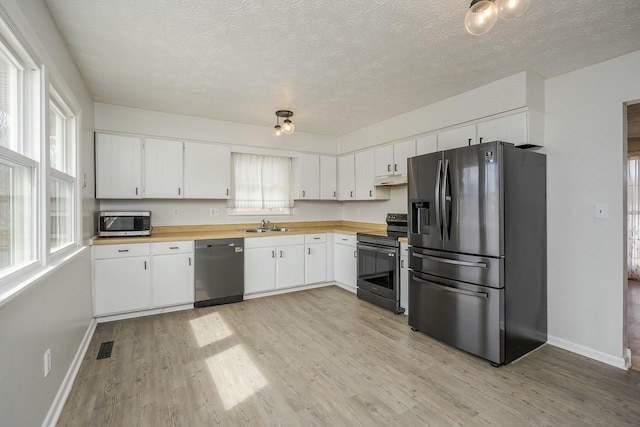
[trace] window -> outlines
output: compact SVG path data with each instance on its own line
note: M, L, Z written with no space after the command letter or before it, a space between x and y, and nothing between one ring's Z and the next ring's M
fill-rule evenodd
M30 123L25 117L24 111L28 111L27 84L33 80L28 79L21 63L4 44L0 42L0 277L5 276L36 260L35 231L36 227L35 216L36 177L38 172L38 162L26 155L38 153L38 149L31 149L24 139L25 131L25 124Z
M49 236L50 252L55 252L74 242L75 238L74 228L75 192L75 170L73 161L75 149L74 117L70 110L55 90L51 87L50 92L51 98L49 108L48 126L49 142L49 162L50 166L49 175L49 205L50 231Z
M292 181L292 171L291 158L285 157L267 156L239 153L232 153L232 191L228 206L233 209L234 214L257 214L261 213L278 214L288 214L293 206Z

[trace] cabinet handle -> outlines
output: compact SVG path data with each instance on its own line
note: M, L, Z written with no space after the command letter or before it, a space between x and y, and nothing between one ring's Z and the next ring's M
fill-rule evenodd
M336 197L336 191L333 191L333 197Z
M179 249L179 247L177 246L171 246L173 247L168 248L172 250Z
M302 192L302 196L305 197L306 193L306 192L304 189Z
M283 258L283 251L279 251L279 257L282 258Z
M479 143L482 144L483 140L483 137L480 137L479 139Z
M354 251L354 258L357 258L357 251Z
M472 138L469 138L468 140L468 144L470 147L472 140Z
M147 261L144 261L144 269L147 270Z
M353 191L350 191L350 196L352 199L353 195Z
M319 237L315 237L312 239L316 240L320 240L320 238Z
M275 258L275 251L272 251L272 258Z
M226 195L229 196L229 189L226 189Z
M372 190L370 190L369 193L369 197L372 197Z
M394 171L397 172L398 170L398 165L396 164L394 164Z
M135 195L138 195L138 187L135 187Z
M307 252L310 256L311 253L310 248L308 248L308 252Z
M404 265L404 261L406 260L401 260L401 263L400 264L401 268L405 268Z
M181 195L181 190L182 189L178 188L178 195Z
M388 170L388 172L391 172L391 166L389 163L387 168Z
M128 252L130 251L127 249L120 249L117 251L121 253Z
M343 241L348 241L348 239L346 238L342 238Z
M191 266L192 265L192 261L190 256L188 259L188 265Z

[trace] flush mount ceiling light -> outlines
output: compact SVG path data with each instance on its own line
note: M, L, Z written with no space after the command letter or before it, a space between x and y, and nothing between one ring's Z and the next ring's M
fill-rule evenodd
M527 9L531 0L472 0L465 17L465 27L468 32L473 35L483 35L493 28L498 18L508 20L516 18L522 15Z
M273 131L273 136L276 138L280 137L283 133L289 135L293 133L295 129L293 122L289 118L293 116L293 112L288 110L279 110L275 112L277 119L277 123ZM279 123L279 118L285 118L282 127Z

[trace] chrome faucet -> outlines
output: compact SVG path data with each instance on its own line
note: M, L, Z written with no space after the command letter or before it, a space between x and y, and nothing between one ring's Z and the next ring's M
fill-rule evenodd
M268 220L262 219L261 224L261 229L268 229L270 226L270 221Z

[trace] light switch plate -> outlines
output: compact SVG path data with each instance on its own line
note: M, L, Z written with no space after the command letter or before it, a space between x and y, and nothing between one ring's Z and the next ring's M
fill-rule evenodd
M595 218L598 219L607 219L608 217L608 204L604 203L597 203L595 206Z

